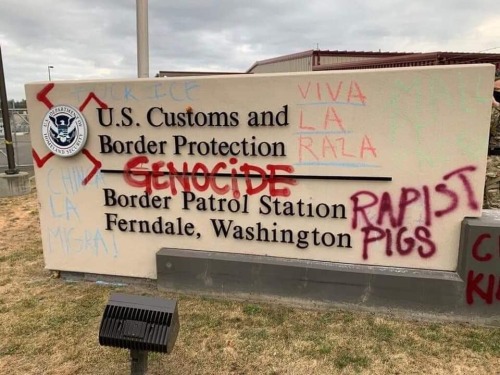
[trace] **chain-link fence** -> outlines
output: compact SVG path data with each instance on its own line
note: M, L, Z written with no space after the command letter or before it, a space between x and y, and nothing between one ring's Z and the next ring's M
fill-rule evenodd
M12 134L12 138L14 149L15 162L17 167L33 167L33 161L31 151L30 129L27 110L24 108L20 108L16 109L9 109L9 116ZM5 142L5 131L2 120L2 112L0 109L0 170L8 165Z

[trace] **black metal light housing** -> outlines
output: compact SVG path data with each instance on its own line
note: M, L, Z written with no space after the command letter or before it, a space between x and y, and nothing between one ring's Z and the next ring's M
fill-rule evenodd
M110 297L104 312L99 331L99 344L106 346L119 347L131 350L132 374L138 374L145 373L147 366L147 355L149 351L168 353L172 351L180 328L177 306L177 301L150 297L113 293Z

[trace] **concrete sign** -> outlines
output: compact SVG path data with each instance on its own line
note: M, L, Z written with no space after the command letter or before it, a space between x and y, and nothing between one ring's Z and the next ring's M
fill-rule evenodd
M86 82L33 83L26 86L46 268L60 270L155 278L155 252L165 247L347 263L441 270L456 270L461 219L480 216L486 164L493 70L491 65L460 66L310 73Z

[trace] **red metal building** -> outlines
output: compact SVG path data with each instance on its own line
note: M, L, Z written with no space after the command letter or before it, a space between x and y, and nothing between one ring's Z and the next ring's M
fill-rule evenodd
M320 65L313 67L313 71L332 70L363 69L386 68L403 67L420 66L441 65L468 64L486 63L490 63L496 66L496 71L500 70L500 54L482 53L468 53L446 52L434 52L430 53L416 53L399 56L377 58L360 61L353 61L344 63Z
M255 62L247 71L247 73L265 73L288 72L311 71L321 66L326 65L328 66L356 62L361 62L373 59L395 57L399 57L411 54L412 53L390 52L369 52L351 51L310 50Z

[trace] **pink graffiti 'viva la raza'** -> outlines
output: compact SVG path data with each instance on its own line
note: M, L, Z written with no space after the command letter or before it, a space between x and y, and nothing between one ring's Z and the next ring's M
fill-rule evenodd
M421 258L428 258L435 254L437 247L432 238L432 229L433 222L453 212L463 205L473 210L479 210L479 204L475 196L469 177L477 168L471 165L456 169L444 175L439 183L433 186L423 185L419 187L402 187L396 196L388 192L384 192L380 195L365 190L357 192L350 197L353 206L352 229L357 229L361 231L363 236L363 245L362 256L364 260L368 259L371 245L383 242L387 257L396 254L403 256L409 255L416 251ZM411 227L410 217L418 210L423 220L416 227Z

